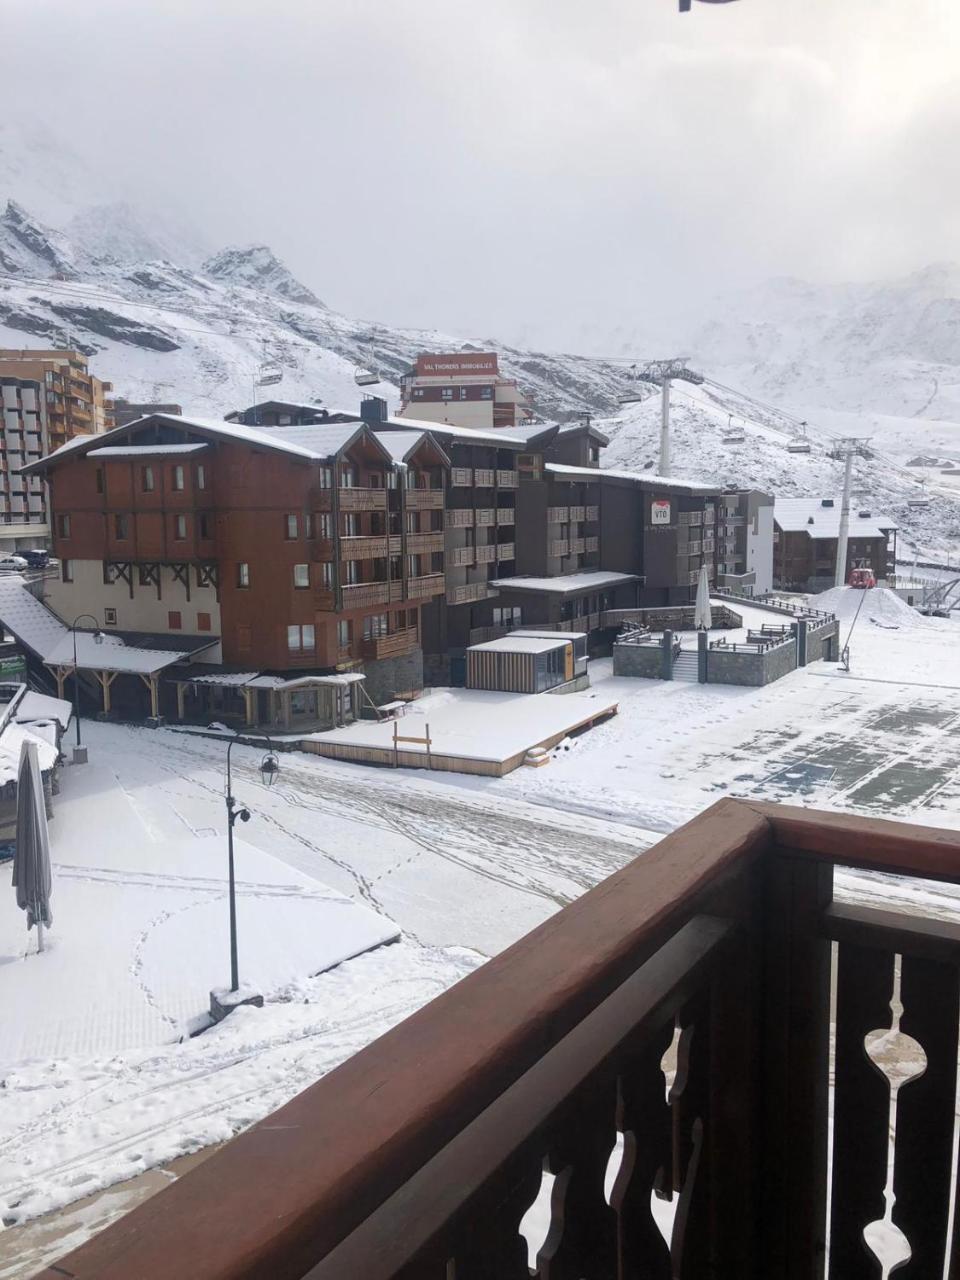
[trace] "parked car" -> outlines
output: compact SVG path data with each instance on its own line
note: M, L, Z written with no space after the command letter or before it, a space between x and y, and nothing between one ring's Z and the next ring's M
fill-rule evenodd
M30 568L42 568L47 567L50 559L48 551L44 548L33 548L21 550L20 554Z
M0 572L22 572L28 568L28 561L21 556L12 554L0 557Z

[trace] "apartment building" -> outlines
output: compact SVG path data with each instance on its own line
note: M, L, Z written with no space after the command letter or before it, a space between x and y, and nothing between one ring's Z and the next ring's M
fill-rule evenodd
M112 427L111 383L103 381L90 373L86 355L75 350L37 349L0 349L0 376L10 376L29 379L43 384L48 450L54 450L77 434L98 434Z
M718 587L751 595L761 595L772 591L774 582L774 497L753 489L724 493L717 510L717 559Z
M8 555L23 549L45 546L50 533L43 480L38 476L21 474L21 468L41 458L45 451L45 407L43 383L33 379L0 374L0 405L2 412L0 423L0 555Z
M29 468L50 485L54 549L61 562L60 580L49 584L47 603L65 621L84 611L120 634L137 636L140 646L201 637L213 642L200 662L168 668L160 692L161 713L183 719L216 718L287 729L336 723L357 714L364 699L381 702L422 688L421 613L424 603L445 591L443 497L451 464L443 446L426 431L408 430L384 442L364 424L354 421L258 430L217 420L152 415L99 439L77 440Z
M515 382L500 375L497 353L466 352L439 354L420 353L413 366L401 376L401 405L399 416L481 430L511 429L528 421L533 416L530 402Z
M774 584L778 589L815 592L834 587L838 551L841 513L841 498L824 498L776 499L774 507ZM869 568L877 580L890 579L896 572L897 523L888 516L854 508L850 512L844 581L848 581L853 568Z

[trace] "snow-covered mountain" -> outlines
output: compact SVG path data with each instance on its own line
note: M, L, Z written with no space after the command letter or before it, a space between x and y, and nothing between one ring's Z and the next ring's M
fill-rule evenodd
M838 440L812 420L802 429L796 417L779 412L743 394L730 391L708 380L703 386L675 383L671 392L671 474L688 479L756 488L780 496L837 496L842 492L844 462L833 456ZM900 527L901 559L955 557L960 544L960 489L940 488L935 469L920 470L906 467L871 443L863 456L854 457L853 506L892 516ZM597 423L612 441L604 453L603 466L635 471L655 470L658 464L661 408L660 389L648 387L637 392L646 398ZM809 445L810 453L789 452L789 445Z

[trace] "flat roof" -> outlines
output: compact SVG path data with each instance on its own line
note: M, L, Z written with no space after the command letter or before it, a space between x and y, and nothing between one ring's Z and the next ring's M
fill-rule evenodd
M608 478L622 480L647 486L652 489L689 493L693 495L710 495L722 493L722 485L708 485L660 476L651 472L629 472L599 467L582 467L563 464L546 463L545 470L561 478Z
M551 639L540 637L511 635L468 647L467 652L495 652L540 654L560 648L571 641L571 637L563 633L555 633Z
M552 577L540 577L522 576L492 580L489 585L502 590L528 591L550 594L569 594L617 585L638 580L638 575L610 572L596 571Z
M569 640L588 639L588 632L561 631L545 629L541 630L526 628L520 628L509 633L512 637L557 637Z

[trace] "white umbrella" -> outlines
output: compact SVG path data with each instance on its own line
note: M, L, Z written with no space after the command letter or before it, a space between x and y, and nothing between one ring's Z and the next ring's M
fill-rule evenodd
M52 883L45 798L36 742L25 739L22 743L18 777L16 845L14 858L12 882L16 889L17 905L27 912L27 930L36 924L38 931L38 951L43 951L43 928L51 926L50 898Z
M696 630L710 630L712 625L712 618L710 602L710 591L707 567L705 563L701 566L695 603L694 626Z

